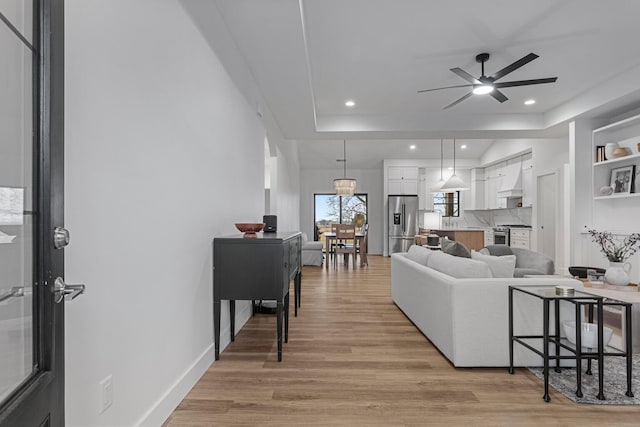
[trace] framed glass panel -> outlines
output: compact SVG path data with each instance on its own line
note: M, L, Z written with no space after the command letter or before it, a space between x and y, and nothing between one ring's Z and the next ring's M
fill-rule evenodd
M434 211L440 212L443 217L459 217L459 191L452 193L434 193L433 199Z
M367 194L363 193L352 196L338 196L335 194L314 194L314 222L315 226L314 239L323 243L323 250L325 244L324 233L331 231L331 224L343 223L346 224L356 223L356 232L361 231L362 227L368 222L367 211Z
M36 371L36 352L34 336L33 286L34 280L34 228L32 199L34 192L33 165L36 128L34 124L34 75L38 74L34 63L35 57L31 44L34 15L32 1L1 2L0 43L2 69L0 76L2 91L0 102L0 303L0 393L1 403Z

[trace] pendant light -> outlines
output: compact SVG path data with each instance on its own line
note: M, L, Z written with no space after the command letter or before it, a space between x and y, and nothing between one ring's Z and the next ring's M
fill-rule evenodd
M469 187L463 182L461 178L457 177L455 167L455 138L453 141L454 154L453 155L454 164L453 162L453 174L441 188L441 192L445 192L449 193L459 191L469 190Z
M347 161L346 156L346 140L343 140L343 158L335 160L338 162L343 162L343 178L334 179L334 183L336 195L341 196L352 196L355 194L356 186L356 180L352 178L346 178L346 165Z
M440 180L432 187L431 192L432 193L439 193L445 182L443 178L443 139L441 139L441 148L440 152L441 156L440 175Z

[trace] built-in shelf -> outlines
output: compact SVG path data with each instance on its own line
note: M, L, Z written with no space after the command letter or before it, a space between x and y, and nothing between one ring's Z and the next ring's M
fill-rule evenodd
M632 154L614 159L592 162L592 182L593 200L599 201L616 199L620 201L627 200L637 200L640 193L629 193L629 184L631 192L640 187L640 176L639 172L640 168L640 132L640 115L636 115L599 128L592 131L592 147L595 161L597 153L597 147L606 145L611 142L617 142L620 146L628 149ZM607 187L613 187L612 174L621 172L625 167L632 172L631 176L627 175L627 182L623 192L614 193L608 196L601 195L600 191Z
M603 161L597 162L594 163L593 166L596 167L608 166L619 163L640 158L640 153L635 153L637 154L633 154L618 158Z
M614 194L607 196L596 196L595 195L594 200L601 200L618 199L631 198L636 197L640 197L640 193L633 193L629 194L625 193L623 194Z

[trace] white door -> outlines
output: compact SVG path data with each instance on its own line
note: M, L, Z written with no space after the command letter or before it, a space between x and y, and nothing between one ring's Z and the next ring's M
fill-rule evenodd
M538 205L537 212L537 239L538 251L543 253L555 260L556 244L556 202L558 193L556 172L544 175L538 176L537 181L537 201Z

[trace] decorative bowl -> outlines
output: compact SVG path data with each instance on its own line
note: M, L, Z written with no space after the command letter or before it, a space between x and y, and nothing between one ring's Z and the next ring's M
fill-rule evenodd
M613 188L610 186L602 186L599 190L599 195L602 196L610 196L612 193L613 195Z
M235 223L236 228L240 231L244 233L244 237L248 238L252 237L256 237L256 233L262 230L264 226L264 223Z
M596 271L598 273L602 273L603 275L606 271L605 269L593 267L572 266L568 268L568 270L572 277L587 278L587 271L588 269L592 269Z
M581 343L582 347L593 348L598 348L598 337L597 335L598 325L593 323L585 323L581 323L582 332L581 335ZM565 321L563 324L563 328L566 336L569 342L575 345L576 343L576 321ZM605 326L603 328L603 342L604 346L608 345L612 337L613 330Z
M619 147L615 149L612 154L613 158L618 158L627 156L631 154L631 150L629 148L625 147Z

